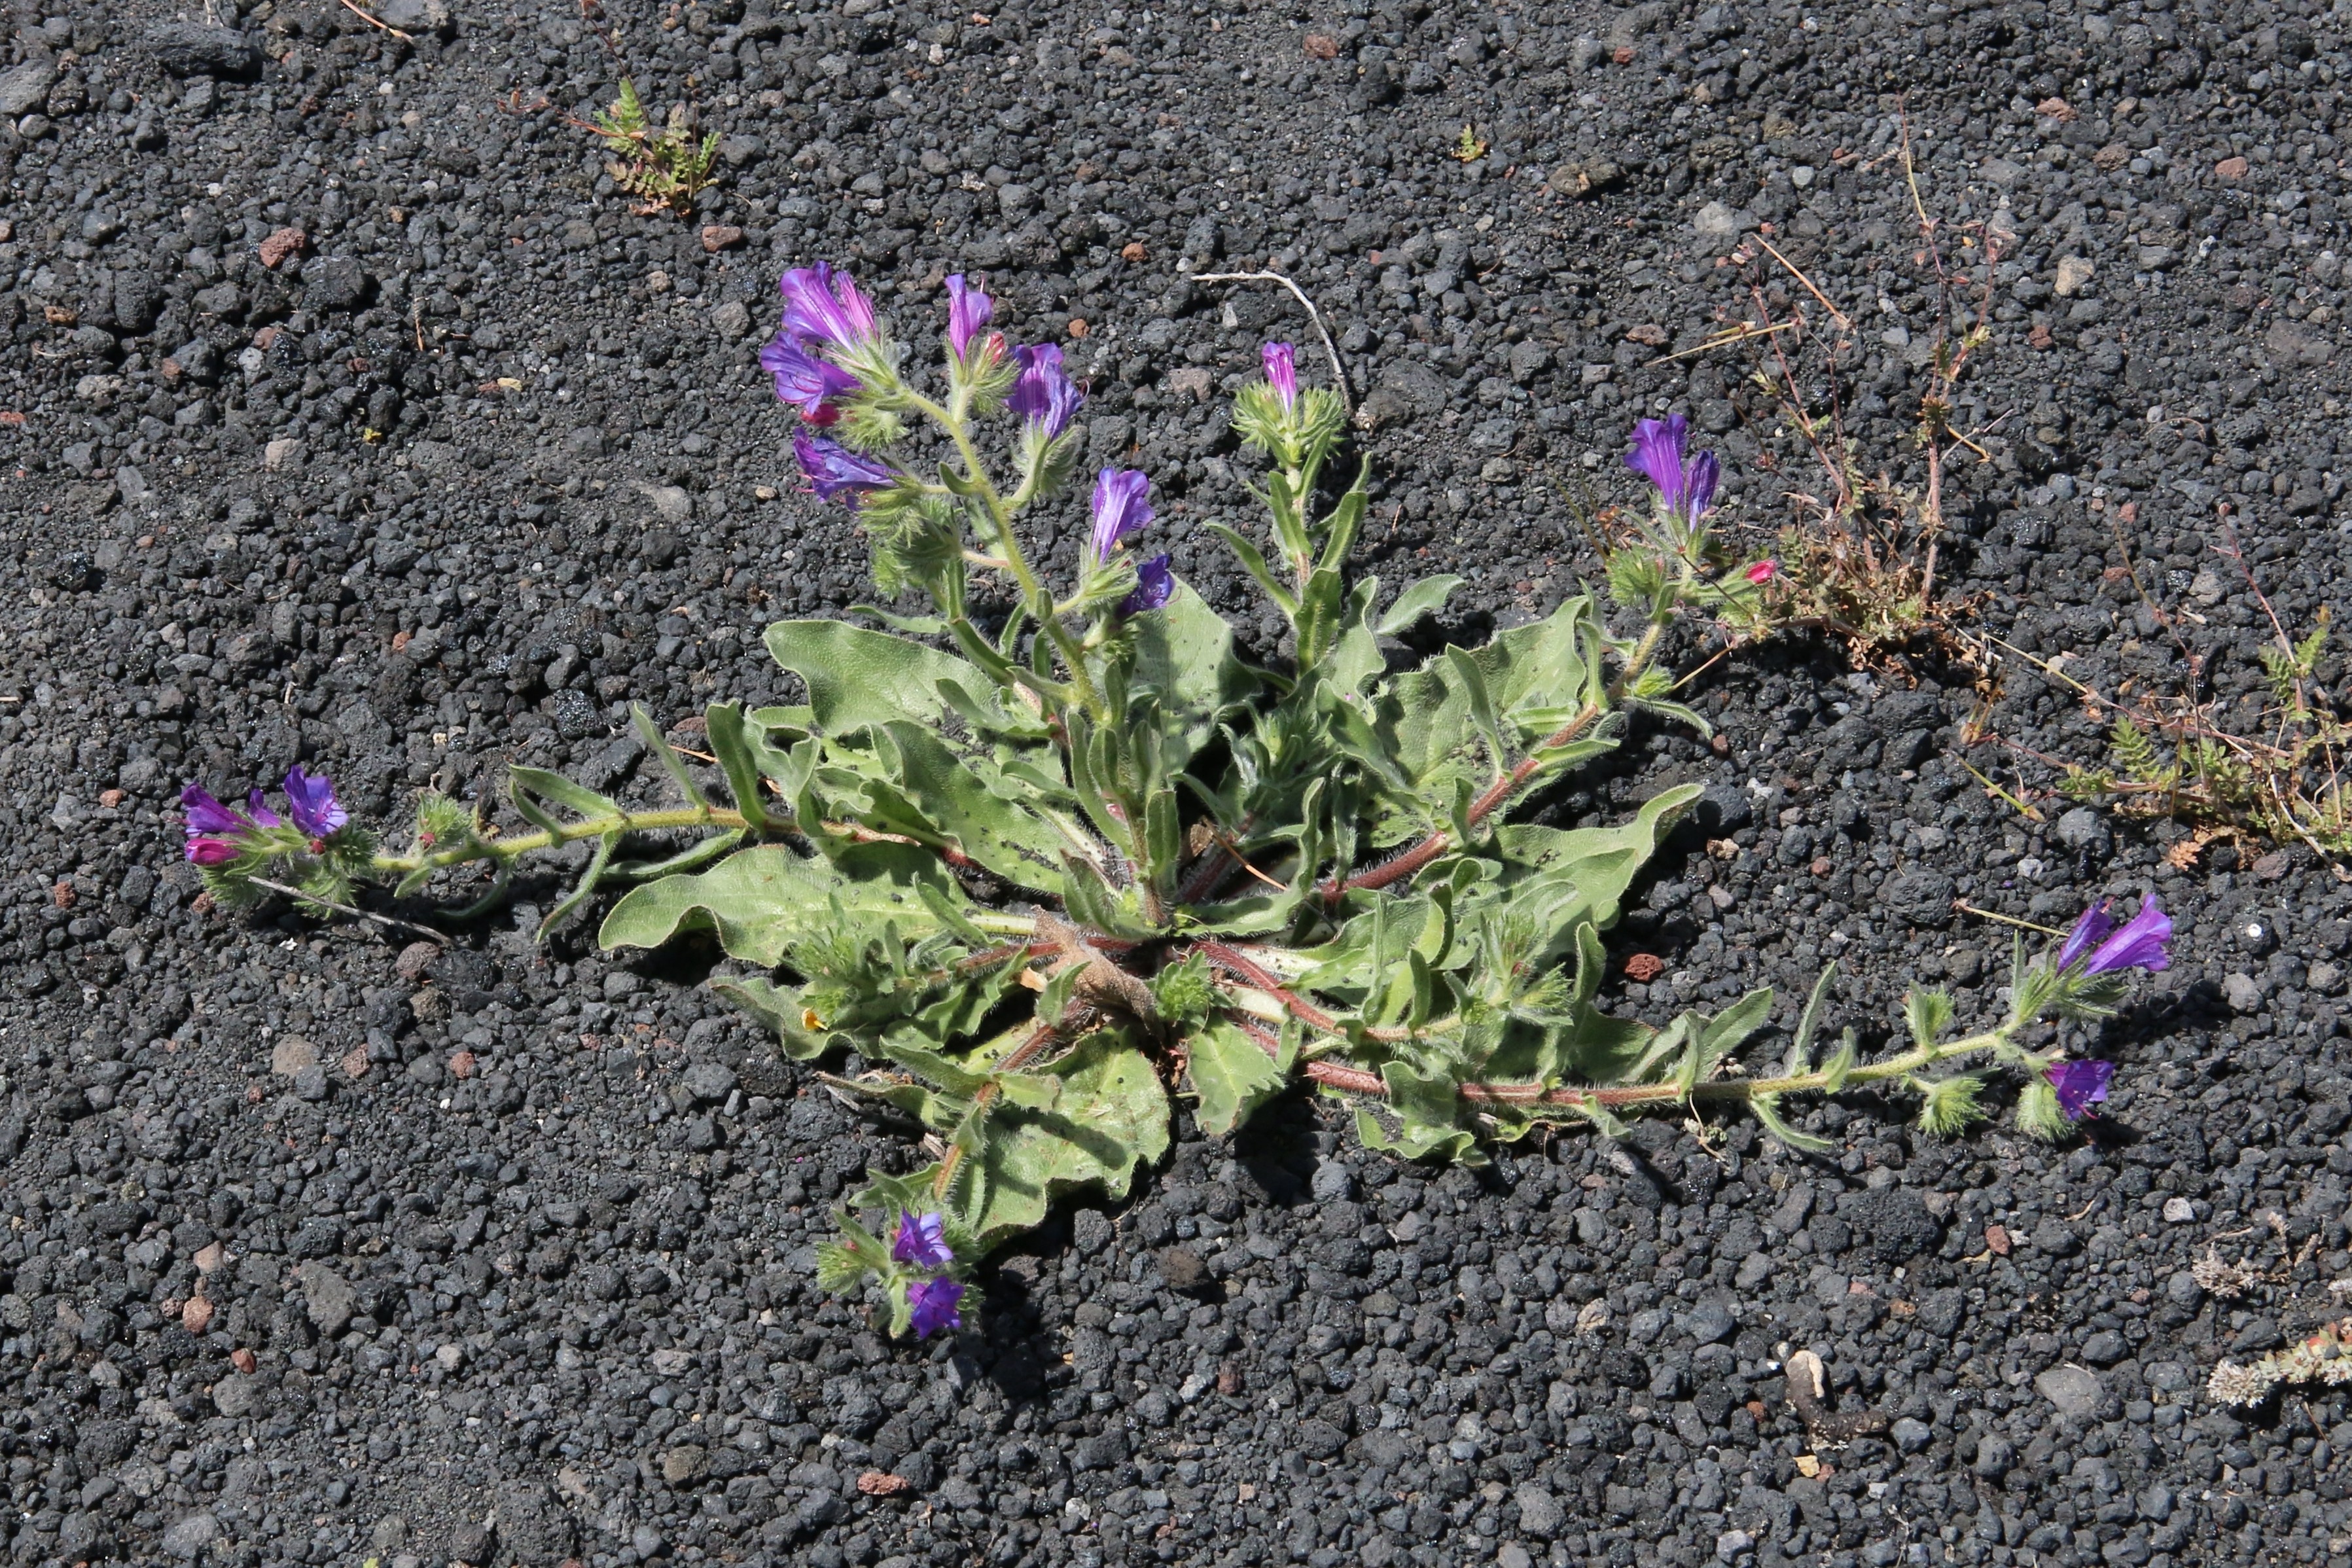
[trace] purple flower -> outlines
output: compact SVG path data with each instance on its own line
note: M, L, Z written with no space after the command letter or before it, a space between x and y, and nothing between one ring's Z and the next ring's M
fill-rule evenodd
M2045 1076L2055 1090L2061 1109L2069 1121L2081 1121L2096 1105L2106 1100L2115 1069L2113 1063L2102 1060L2057 1062L2045 1069Z
M1119 612L1123 616L1162 608L1173 595L1176 584L1171 565L1171 555L1164 552L1138 563L1138 586L1121 602Z
M911 1310L913 1330L918 1337L926 1337L941 1329L960 1329L963 1324L957 1308L965 1289L962 1284L941 1278L920 1281L908 1286L908 1299Z
M859 390L861 384L847 372L806 352L787 329L782 330L761 349L758 363L772 375L778 399L797 407L804 419L820 426L831 425L839 416L831 400Z
M1019 347L1013 352L1020 369L1005 405L1016 416L1041 427L1048 440L1062 435L1083 399L1083 394L1063 371L1061 351L1054 344Z
M795 455L815 494L824 500L847 491L854 510L858 496L867 491L887 488L896 481L897 475L883 463L855 452L830 438L796 431L793 443Z
M2110 913L2112 900L2103 900L2084 910L2057 952L2053 968L2063 972L2083 958L2105 940L2113 929L2114 921Z
M306 837L314 840L327 838L349 823L349 815L336 798L333 784L325 774L310 775L299 765L291 768L283 784L293 825Z
M1092 500L1092 525L1089 546L1095 563L1105 564L1126 540L1146 529L1155 515L1147 500L1150 485L1148 476L1139 470L1123 470L1107 467L1100 471Z
M2152 894L2146 898L2133 918L2104 941L2091 955L2084 973L2093 975L2135 967L2158 973L2168 967L2168 957L2164 946L2172 939L2172 924Z
M187 835L192 839L202 835L236 834L243 832L248 824L196 784L191 782L184 786L180 798L186 819Z
M992 298L980 289L967 285L963 274L949 275L945 281L950 298L949 339L954 353L961 359L968 354L971 342L992 321L993 307Z
M1265 374L1286 413L1291 411L1296 404L1297 390L1293 344L1269 342L1263 346L1262 354Z
M903 1214L892 1249L892 1256L898 1262L912 1267L934 1270L943 1268L952 1260L953 1254L944 1242L944 1216L939 1214L917 1215L910 1212Z
M1686 459L1685 454L1688 427L1686 417L1677 413L1664 421L1642 420L1635 428L1633 449L1626 455L1626 464L1654 484L1667 510L1693 523L1710 509L1721 472L1717 458L1709 452Z
M254 826L265 828L273 828L283 826L283 820L266 804L262 790L255 788L248 793L248 816Z
M789 270L780 278L779 289L785 303L782 331L807 345L846 347L863 344L875 335L876 325L872 307L845 273L837 273L827 264L820 261L810 268Z

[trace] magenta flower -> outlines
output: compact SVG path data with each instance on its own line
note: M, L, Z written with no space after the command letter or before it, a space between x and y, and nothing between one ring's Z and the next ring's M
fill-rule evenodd
M1063 370L1061 350L1053 344L1018 347L1013 353L1020 368L1013 389L1006 400L1006 406L1017 416L1040 427L1047 439L1058 437L1067 427L1084 395Z
M1156 515L1147 500L1150 486L1148 476L1139 470L1122 470L1108 467L1101 469L1092 500L1092 525L1088 548L1096 564L1107 563L1126 540L1145 529Z
M1711 452L1690 458L1685 457L1689 424L1679 413L1664 421L1643 420L1638 423L1625 463L1654 484L1666 510L1692 523L1711 509L1720 476L1719 463Z
M885 464L855 452L830 438L796 430L793 444L795 455L816 496L825 500L847 491L853 510L862 493L890 487L898 476Z
M892 1249L892 1256L899 1263L916 1268L937 1270L944 1268L952 1261L953 1254L944 1242L944 1216L939 1214L917 1215L910 1212L903 1214Z
M992 317L993 301L988 294L967 284L962 274L948 276L945 282L950 297L949 338L952 350L960 359L968 355L971 341L988 326Z
M2106 1100L2115 1069L2113 1063L2101 1060L2059 1062L2045 1068L2045 1076L2055 1090L2061 1109L2069 1121L2079 1121L2093 1112L2092 1108Z
M2173 937L2172 921L2160 909L2153 893L2147 896L2131 920L2103 941L2090 957L2084 969L2085 975L2095 975L2132 968L2160 972L2169 967L2166 945Z
M1745 572L1746 579L1753 584L1760 586L1773 580L1778 572L1777 562L1768 559L1752 563Z
M911 1311L913 1331L918 1337L928 1337L937 1331L961 1329L962 1322L958 1307L966 1288L961 1284L940 1277L908 1286L908 1298Z
M225 864L236 859L243 851L244 846L237 839L211 836L191 836L186 842L186 858L192 864L208 868Z
M782 330L808 346L852 347L865 344L876 335L876 325L872 308L849 275L835 272L828 264L820 261L810 268L788 270L780 279L779 289L786 305Z
M1176 584L1171 565L1171 555L1164 552L1138 563L1139 585L1121 602L1119 612L1123 616L1162 608L1173 595Z
M331 780L323 774L310 775L298 765L290 770L284 782L289 815L296 828L311 840L325 839L348 824L349 815L338 801Z
M820 426L833 424L839 416L833 400L859 390L861 384L849 373L806 352L788 330L782 330L761 349L758 363L772 375L777 396L782 402L796 406L803 418Z
M1269 342L1263 346L1262 356L1265 374L1286 413L1294 409L1297 394L1294 346L1288 343Z

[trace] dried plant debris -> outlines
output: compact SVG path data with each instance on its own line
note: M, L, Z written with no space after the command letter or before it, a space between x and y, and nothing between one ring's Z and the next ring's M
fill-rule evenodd
M2352 1381L2352 1319L2327 1322L2297 1344L2243 1365L2225 1361L2216 1366L2208 1383L2209 1394L2220 1403L2241 1406L2256 1405L2281 1385L2315 1383L2332 1384Z

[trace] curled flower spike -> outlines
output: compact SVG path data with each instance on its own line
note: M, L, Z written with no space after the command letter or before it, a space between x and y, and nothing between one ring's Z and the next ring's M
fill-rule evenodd
M928 1337L935 1331L959 1329L963 1325L958 1307L966 1288L961 1283L941 1278L917 1282L907 1287L913 1331L919 1338Z
M1286 414L1296 406L1297 393L1294 346L1288 343L1269 342L1262 348L1262 359L1266 375Z
M1686 459L1685 452L1688 433L1688 420L1679 413L1664 421L1644 419L1637 424L1626 464L1655 485L1665 511L1692 523L1711 510L1720 476L1719 463L1711 452Z
M805 345L844 348L862 345L877 335L873 309L846 273L837 273L827 264L820 261L810 268L789 270L781 277L778 286L786 306L782 330Z
M1130 616L1164 607L1172 596L1176 586L1169 553L1164 552L1138 563L1138 586L1121 601L1119 611L1122 616Z
M778 400L796 407L805 420L821 426L833 424L840 415L833 401L860 390L861 383L848 372L808 353L788 330L781 330L761 351L760 364L772 374Z
M290 770L284 782L289 816L296 828L312 840L325 839L348 824L349 815L337 799L331 780L323 774L308 774L299 764Z
M889 488L898 477L887 465L855 452L828 437L813 437L803 431L794 433L794 453L816 496L828 500L845 492L854 510L858 497L868 491Z
M952 1261L953 1254L944 1242L944 1216L939 1214L917 1215L910 1212L902 1215L892 1249L893 1259L907 1266L929 1269L943 1268Z
M1156 516L1147 500L1150 486L1148 476L1139 470L1123 470L1107 467L1100 471L1092 500L1092 525L1088 547L1096 564L1107 563L1125 541L1144 530Z
M1061 350L1053 344L1018 347L1013 353L1019 368L1013 390L1006 398L1005 406L1018 417L1039 428L1047 439L1057 437L1066 429L1084 395L1063 370Z
M946 278L945 284L950 296L949 340L954 353L961 359L968 356L972 341L988 326L992 317L993 301L988 294L967 284L963 274L954 274Z
M2169 966L2166 947L2173 934L2172 923L2151 893L2130 921L2106 937L2091 955L2084 969L2085 975L2095 975L2134 967L2159 973Z
M2056 1094L2060 1109L2069 1121L2078 1121L2094 1112L2093 1108L2107 1100L2115 1065L2103 1060L2057 1062L2045 1069L2045 1075Z

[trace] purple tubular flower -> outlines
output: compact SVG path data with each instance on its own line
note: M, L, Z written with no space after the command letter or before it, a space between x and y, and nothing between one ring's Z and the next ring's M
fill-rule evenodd
M2106 1101L2115 1068L2112 1063L2101 1060L2057 1062L2045 1069L2045 1075L2055 1090L2061 1109L2069 1121L2081 1121L2097 1104Z
M1286 413L1295 407L1297 393L1294 346L1288 343L1269 342L1263 346L1262 354L1265 374Z
M1105 564L1126 540L1145 529L1156 515L1148 502L1149 477L1140 470L1123 470L1108 467L1100 471L1092 500L1092 524L1089 547L1095 563Z
M779 288L785 304L782 331L806 344L842 347L862 344L875 336L875 319L871 306L846 273L837 273L827 264L820 261L810 268L791 269L780 278Z
M898 477L887 466L855 452L828 437L809 436L805 431L796 431L793 443L796 458L818 497L825 500L847 491L854 509L858 496L867 491L888 488Z
M1173 595L1176 583L1171 565L1171 555L1164 552L1138 563L1138 587L1122 600L1119 610L1123 616L1162 608Z
M350 816L338 801L331 780L323 774L310 775L299 765L291 769L283 783L292 824L306 837L315 840L327 838L348 824Z
M1664 420L1643 420L1637 424L1626 463L1655 486L1667 510L1693 522L1710 510L1720 478L1720 466L1714 455L1706 452L1686 460L1685 452L1688 433L1687 418L1678 413Z
M184 786L180 798L186 819L186 834L192 840L203 835L233 835L242 832L247 826L245 821L193 781Z
M992 318L993 301L988 294L967 284L963 274L949 275L945 281L950 297L949 339L953 351L960 359L967 355L972 340L987 327Z
M1019 369L1013 390L1007 397L1006 407L1017 416L1041 427L1047 439L1057 437L1066 429L1084 395L1063 370L1061 351L1054 344L1019 347L1013 352Z
M788 330L781 330L761 351L760 364L772 375L777 395L782 402L796 406L804 419L820 426L831 425L839 416L831 400L857 391L861 384L849 373L807 353Z
M2103 900L2085 910L2058 951L2054 968L2063 972L2083 958L2105 941L2114 928L2114 921L2110 913L2112 900Z
M898 1262L912 1267L935 1270L946 1268L954 1256L944 1241L944 1216L939 1214L917 1215L910 1212L903 1214L892 1249L892 1256Z
M266 804L262 790L256 788L249 791L247 805L249 817L254 826L265 828L274 828L283 825L283 820Z
M908 1286L908 1298L911 1311L913 1331L918 1337L928 1337L937 1331L960 1329L962 1325L958 1307L965 1288L962 1284L943 1278L928 1279Z
M2105 940L2092 954L2084 972L2088 976L2130 968L2140 968L2159 973L2169 966L2165 946L2172 938L2172 922L2158 906L2153 893L2145 899L2135 916Z

